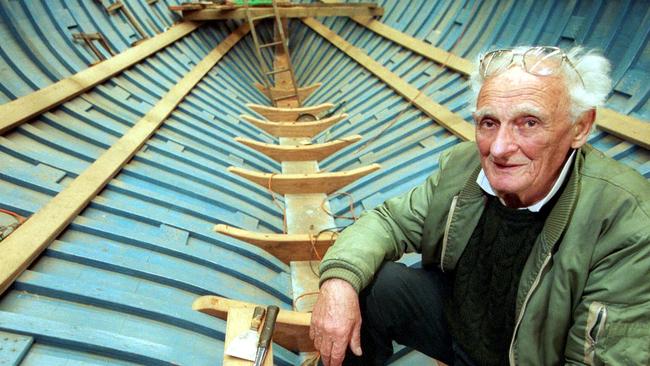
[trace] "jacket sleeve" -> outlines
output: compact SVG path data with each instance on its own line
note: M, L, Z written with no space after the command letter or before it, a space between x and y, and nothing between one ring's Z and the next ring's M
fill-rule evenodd
M438 183L439 175L449 157L449 152L445 152L440 157L439 164L440 168L422 184L412 189L405 194L388 200L378 207L374 209L363 213L355 223L343 231L326 254L321 263L320 270L320 284L331 278L339 278L347 281L359 292L371 281L376 271L383 262L397 260L406 252L420 251L420 241L422 236L424 219L428 211L430 202L434 199L434 193Z
M598 261L591 271L585 287L585 292L574 312L574 321L569 333L565 350L566 364L577 365L650 365L650 235L646 232L632 235L616 250Z

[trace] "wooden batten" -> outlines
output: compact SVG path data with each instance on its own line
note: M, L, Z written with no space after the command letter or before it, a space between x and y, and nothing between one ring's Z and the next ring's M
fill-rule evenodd
M261 129L276 137L313 137L338 122L348 117L348 114L341 114L312 122L274 122L264 121L251 116L243 115L240 118L251 123Z
M234 167L229 167L228 171L245 178L266 188L270 186L272 191L280 194L319 193L330 194L359 179L381 168L380 164L371 164L371 165L347 171L339 172L328 172L305 174L274 174L257 172L246 169Z
M302 87L298 88L299 100L303 101L322 85L322 83L317 83L306 87ZM273 98L283 98L287 96L294 95L295 92L293 88L286 88L272 87ZM265 86L257 82L253 85L264 94L267 98L272 99L268 92Z
M327 157L343 148L352 144L362 139L361 135L354 135L320 144L288 145L280 145L264 143L249 139L238 137L235 138L236 141L254 149L262 153L279 162L288 161L319 161Z
M313 260L324 254L335 241L337 233L333 232L324 232L320 234L274 234L253 232L221 224L214 226L214 231L252 244L268 252L288 265L292 261Z
M330 16L379 16L383 15L383 8L371 3L343 4L329 4L313 3L311 4L278 4L278 12L280 17L287 18L319 17ZM169 9L175 11L182 11L184 20L202 21L209 20L240 19L246 19L246 11L244 6L228 5L207 5L200 7L195 4L188 4L189 6L184 5L170 6ZM273 7L265 6L267 7L252 7L250 10L253 17L274 16Z
M246 106L265 117L270 121L296 121L301 114L306 114L317 115L328 110L335 105L331 103L325 103L320 105L297 108L283 108L267 106L255 104L247 104Z
M282 309L280 309L276 322L273 338L273 342L289 350L294 351L310 352L315 350L313 343L309 337L309 330L311 319L311 314L306 312L299 312ZM226 320L229 309L235 307L253 309L256 305L251 303L223 298L223 297L209 295L197 298L193 303L192 308L197 311Z

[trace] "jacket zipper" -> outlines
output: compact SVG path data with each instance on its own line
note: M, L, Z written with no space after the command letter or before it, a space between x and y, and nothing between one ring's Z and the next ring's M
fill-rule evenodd
M545 259L530 289L526 295L525 299L515 325L509 349L509 363L511 366L515 366L514 349L514 344L517 332L523 317L524 312L528 302L533 292L539 284L543 271L550 261L552 254L549 254Z
M447 247L448 237L449 230L455 210L458 198L458 196L454 196L451 204L445 228L441 252L440 265L441 271L444 272L444 259Z

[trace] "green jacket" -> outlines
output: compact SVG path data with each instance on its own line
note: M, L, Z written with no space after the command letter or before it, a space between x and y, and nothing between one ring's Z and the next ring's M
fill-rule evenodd
M603 364L650 365L650 183L636 172L609 158L590 146L586 145L577 152L572 173L566 186L546 221L542 232L537 239L521 275L516 304L516 324L509 355L511 365ZM379 207L366 213L352 226L344 231L327 253L321 264L321 283L328 278L341 278L351 283L358 291L367 285L382 262L396 260L405 252L421 251L423 266L437 266L445 272L454 269L481 215L486 198L475 180L481 168L475 143L462 143L445 153L440 159L440 169L424 183L404 195L389 200Z

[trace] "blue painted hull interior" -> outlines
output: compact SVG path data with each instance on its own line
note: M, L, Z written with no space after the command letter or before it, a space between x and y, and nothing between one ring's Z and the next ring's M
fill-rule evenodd
M25 365L215 365L222 361L225 322L190 309L193 299L209 294L292 309L292 294L289 267L263 250L212 231L213 224L222 223L259 232L282 232L283 217L266 190L225 170L232 165L264 172L281 172L281 164L232 140L237 135L273 144L277 139L238 118L240 114L251 114L245 103L270 104L266 97L252 85L263 78L255 60L252 38L248 34L204 77L144 146L0 298L0 362ZM601 49L613 63L614 90L606 107L646 122L650 119L650 8L645 0L612 1L380 0L386 12L380 21L400 31L470 60L488 48L521 44L582 45ZM38 211L108 149L176 83L240 24L234 20L204 23L197 30L114 77L0 136L0 208L28 216ZM438 155L461 141L299 20L290 20L290 47L299 85L323 84L304 104L339 103L350 117L315 138L320 141L361 133L363 140L321 161L321 170L340 171L380 162L384 168L342 189L352 195L357 214L411 188L437 169ZM84 43L71 39L76 32L102 32L114 53L123 52L142 37L121 13L110 14L97 2L77 0L1 0L0 5L0 104L13 100L84 70L98 59ZM327 17L318 20L434 100L470 121L473 107L466 78L380 36L346 17ZM650 151L596 128L589 140L594 146L650 179ZM180 17L167 9L178 0L123 0L150 38L170 28ZM275 364L298 365L299 355L275 346ZM349 215L348 197L335 195L330 201L334 214ZM406 351L397 354L395 364L409 364L416 357ZM349 219L336 219L337 226L349 225Z

